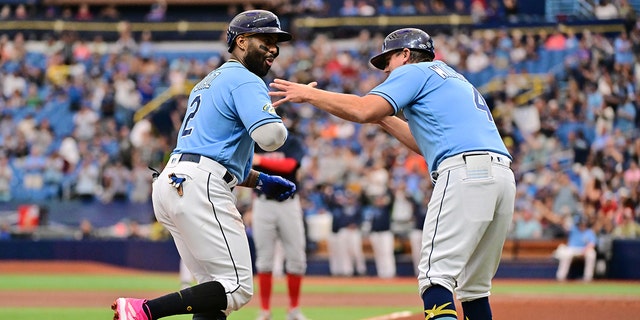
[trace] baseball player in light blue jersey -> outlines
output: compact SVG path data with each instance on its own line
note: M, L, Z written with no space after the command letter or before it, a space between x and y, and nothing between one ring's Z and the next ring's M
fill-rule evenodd
M287 102L306 102L344 119L361 123L378 123L381 127L415 152L422 154L428 165L434 187L424 222L418 280L420 294L424 304L425 319L458 319L453 292L462 303L464 319L483 320L492 318L489 300L492 279L498 267L503 246L513 214L516 189L514 175L510 168L511 158L499 134L488 106L479 91L461 75L441 61L433 61L435 54L431 37L421 29L405 28L390 33L384 40L382 52L371 59L372 65L388 74L388 78L365 96L335 93L314 88L315 84L303 85L277 79L269 86L278 90L269 94L275 97L282 97L274 106ZM406 120L393 116L402 112Z
M112 305L115 320L153 320L177 314L194 314L193 319L202 320L226 319L227 315L248 303L253 296L253 276L249 245L241 215L236 206L236 199L232 191L236 185L258 189L270 198L283 201L293 196L296 190L295 184L279 176L265 174L252 169L252 160L255 142L264 150L272 151L284 144L288 133L286 128L272 106L267 87L261 77L266 75L279 52L278 42L291 40L291 35L281 30L278 17L269 11L251 10L239 14L231 20L227 33L227 41L231 59L202 79L191 91L185 116L178 134L177 143L166 166L154 181L152 199L156 217L170 232L182 259L197 281L197 285L153 299L117 298Z

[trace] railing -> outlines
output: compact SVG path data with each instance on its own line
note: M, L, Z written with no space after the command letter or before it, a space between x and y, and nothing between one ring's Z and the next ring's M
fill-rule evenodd
M584 0L546 0L546 19L551 22L569 18L586 19L593 19L594 6L590 1Z

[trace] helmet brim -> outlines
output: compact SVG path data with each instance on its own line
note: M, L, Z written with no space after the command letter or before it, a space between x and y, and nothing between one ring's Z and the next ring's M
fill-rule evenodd
M392 51L393 50L387 50L371 58L370 61L371 64L378 69L383 70L385 69L386 65L386 55Z
M275 27L266 27L262 28L257 28L250 31L250 33L269 34L275 34L277 37L277 42L284 42L289 41L293 38L291 34L280 29Z
M290 33L283 31L278 28L274 27L265 27L261 28L258 28L245 32L236 35L239 36L245 34L273 34L277 36L276 42L286 42L292 40L293 37ZM229 43L228 52L232 52L234 47L235 37L233 41Z

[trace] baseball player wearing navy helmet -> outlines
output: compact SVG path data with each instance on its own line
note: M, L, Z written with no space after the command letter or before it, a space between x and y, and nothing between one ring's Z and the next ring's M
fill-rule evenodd
M434 186L425 219L419 268L419 291L424 305L425 319L458 319L453 292L462 303L465 320L492 319L489 299L492 279L498 267L504 242L513 216L516 188L514 175L510 168L511 157L500 136L489 108L480 92L460 74L442 61L434 60L435 52L431 37L424 31L412 28L403 28L390 33L384 40L382 52L371 59L372 65L388 74L387 79L363 97L326 91L314 88L315 83L304 85L276 79L269 86L279 90L270 92L273 97L282 97L274 106L287 102L308 102L320 109L347 120L363 123L377 123L385 130L411 149L423 155L428 166ZM402 112L406 121L394 115Z
M196 279L197 285L150 300L119 297L112 305L116 320L153 320L177 314L194 314L193 319L202 320L226 319L227 315L248 303L253 295L252 262L244 224L232 190L237 186L255 188L277 201L287 200L295 193L296 187L292 182L279 176L267 174L251 169L255 143L265 150L272 151L284 144L288 133L286 128L272 106L267 87L262 78L267 74L279 51L278 42L291 40L291 35L281 30L277 15L261 10L250 10L239 14L231 20L228 30L230 59L217 69L213 70L194 87L189 96L186 113L178 134L177 143L166 166L153 183L152 201L156 217L171 233L181 258Z

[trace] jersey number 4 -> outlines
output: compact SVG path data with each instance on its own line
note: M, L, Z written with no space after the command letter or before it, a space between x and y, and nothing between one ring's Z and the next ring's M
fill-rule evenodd
M191 134L193 127L189 126L189 122L194 118L198 110L201 103L201 95L197 95L192 102L188 109L193 109L185 118L182 128L181 132L181 136L187 136Z
M494 122L491 112L484 98L480 92L475 88L473 88L474 93L475 107L479 110L485 112L487 115L487 117L490 122Z

